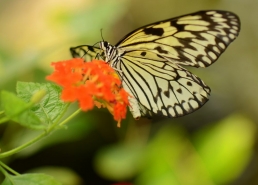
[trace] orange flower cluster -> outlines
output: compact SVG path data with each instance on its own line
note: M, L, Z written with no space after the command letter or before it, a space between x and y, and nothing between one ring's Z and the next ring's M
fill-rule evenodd
M84 62L84 60L79 58L75 58L70 60L58 62L53 62L51 66L54 66L54 71L51 75L47 76L47 80L53 81L63 87L63 90L61 95L61 99L66 102L71 102L78 101L81 109L85 111L92 109L94 105L98 107L106 107L113 115L115 120L118 121L118 126L120 126L120 121L126 117L127 106L129 105L128 98L128 94L121 86L121 82L115 71L109 66L106 62L98 60L94 60L90 62Z

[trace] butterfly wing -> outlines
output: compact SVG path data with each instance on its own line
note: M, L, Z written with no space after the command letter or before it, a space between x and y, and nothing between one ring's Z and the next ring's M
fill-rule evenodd
M154 23L135 30L124 37L116 46L126 52L129 51L141 50L143 55L146 50L155 53L169 61L182 65L185 65L197 67L206 67L214 63L227 47L237 36L240 30L240 21L236 14L225 11L212 10L210 11L202 11ZM127 56L130 53L126 53Z
M153 114L161 115L169 117L179 117L188 114L201 107L208 99L210 92L210 88L204 84L202 80L177 64L171 62L167 62L165 59L157 57L157 55L151 52L147 51L145 56L140 55L141 51L132 51L127 54L129 55L124 55L121 60L117 65L118 73L122 80L122 84L126 91L132 95L130 99L131 111L135 118L143 116L150 116Z
M73 57L75 58L79 58L83 57L85 60L86 61L90 61L99 57L102 56L103 51L100 49L99 48L87 45L79 45L81 46L72 47L71 46L70 51Z

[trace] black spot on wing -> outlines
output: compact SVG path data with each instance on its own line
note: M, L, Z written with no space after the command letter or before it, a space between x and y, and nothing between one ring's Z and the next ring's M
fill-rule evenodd
M170 97L170 95L169 91L164 91L164 95L168 98Z
M146 52L141 52L141 56L145 56L146 54Z
M159 46L158 46L154 48L156 50L160 53L168 54L168 51L164 50Z
M177 92L181 94L182 93L182 89L180 88L176 90L178 91Z
M162 36L164 32L165 31L161 28L155 28L149 27L151 28L147 28L143 29L143 32L147 35L151 35Z
M88 46L88 49L93 52L95 52L93 47L92 46Z
M176 28L178 31L176 32L184 31L185 29L185 25L181 24L177 24L177 20L178 21L176 18L175 20L171 20L170 23L171 26L176 27Z
M157 103L160 96L161 96L162 90L159 86L157 89L158 90L156 96L153 96L153 99L155 103Z

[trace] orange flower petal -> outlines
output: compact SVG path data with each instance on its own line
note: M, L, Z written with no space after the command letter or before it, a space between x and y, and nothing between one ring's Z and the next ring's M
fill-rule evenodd
M90 62L84 62L83 59L70 59L72 60L51 63L55 70L52 74L46 77L47 79L56 83L64 87L61 96L62 99L69 102L78 101L81 109L85 111L92 109L95 105L98 107L106 107L113 115L115 120L118 121L118 125L120 125L121 120L126 117L127 106L129 105L128 98L128 93L124 89L120 88L121 82L117 74L106 62L98 60L94 60Z

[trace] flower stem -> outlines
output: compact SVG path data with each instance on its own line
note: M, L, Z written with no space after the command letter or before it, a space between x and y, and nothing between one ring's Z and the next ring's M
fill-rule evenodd
M47 135L54 130L57 126L61 126L65 124L78 114L80 111L80 109L77 110L63 121L60 123L57 122L52 125L51 126L48 130L42 133L33 139L24 144L17 147L11 150L0 154L0 158L8 157L9 156L19 152L22 150L35 143L46 136Z
M20 174L9 167L2 162L0 160L0 166L1 166L10 172L15 175L20 175ZM0 170L2 171L5 169Z
M15 148L11 150L0 154L0 158L8 157L9 156L19 152L20 151L26 148L36 142L42 138L46 135L48 134L45 132L41 134L36 137L28 142L22 145L19 145L21 146Z
M0 172L2 172L6 178L7 177L9 176L9 175L7 171L1 166L0 167Z
M67 118L58 125L61 126L65 124L78 114L81 112L81 109L79 109L77 110Z
M52 131L58 126L58 127L63 125L67 123L69 121L79 113L80 113L81 109L79 109L77 110L64 120L60 123L58 122L55 123L51 125L47 131L47 133L50 133Z

